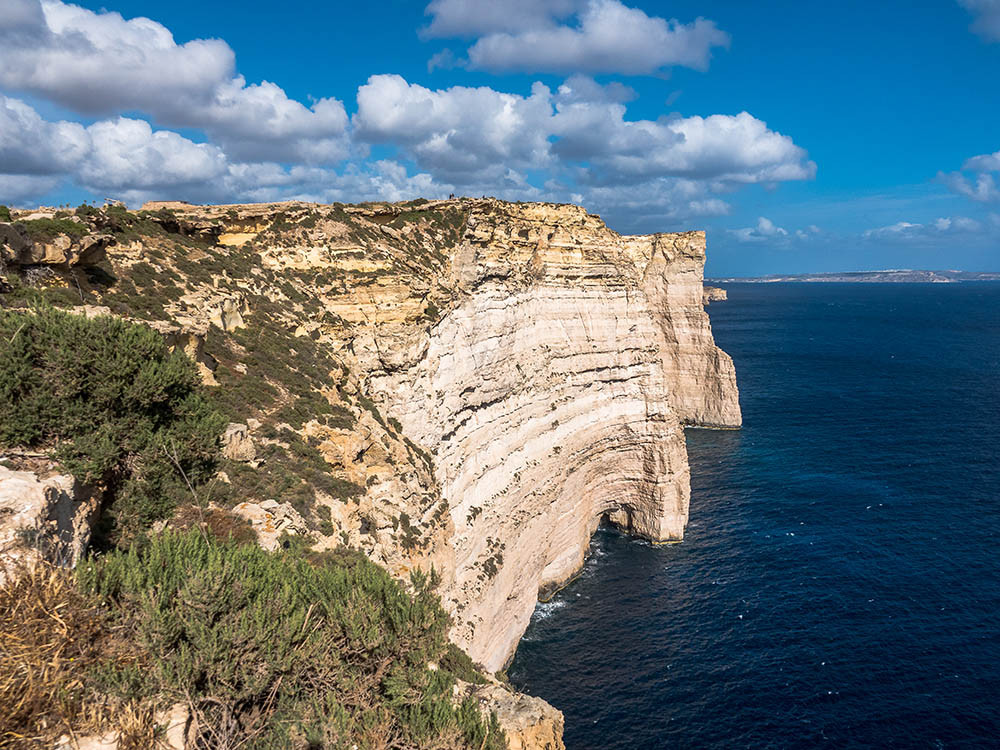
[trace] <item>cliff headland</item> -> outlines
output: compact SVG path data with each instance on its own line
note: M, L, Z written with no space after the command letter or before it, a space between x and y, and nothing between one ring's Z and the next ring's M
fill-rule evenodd
M690 493L684 426L738 427L741 420L733 361L714 344L704 305L719 294L703 290L704 232L621 236L578 206L455 199L394 204L319 205L300 202L212 206L154 202L135 214L119 206L14 213L0 228L1 305L11 310L49 303L91 319L112 317L153 327L169 348L193 359L206 397L226 419L216 474L196 489L201 503L248 520L262 545L274 548L298 536L315 550L356 549L400 580L433 569L442 606L450 617L450 639L488 674L505 667L527 625L537 599L568 581L583 565L591 535L603 519L653 543L680 540L687 522ZM561 716L544 702L517 695L500 682L476 694L501 719L510 747L561 748ZM34 446L11 468L9 479L31 484L26 472L55 473L43 447ZM152 523L170 526L186 500L166 504ZM103 505L114 504L114 486L105 482ZM79 534L65 540L79 557Z

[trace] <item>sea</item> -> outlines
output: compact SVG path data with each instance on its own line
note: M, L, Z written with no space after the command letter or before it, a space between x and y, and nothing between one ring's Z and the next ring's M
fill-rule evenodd
M738 431L687 430L692 479L691 515L683 543L654 547L611 529L598 530L582 575L548 602L539 604L507 674L517 688L542 697L565 712L567 750L686 748L1000 748L1000 282L954 284L749 283L724 285L730 299L709 306L716 342L734 358L745 425Z

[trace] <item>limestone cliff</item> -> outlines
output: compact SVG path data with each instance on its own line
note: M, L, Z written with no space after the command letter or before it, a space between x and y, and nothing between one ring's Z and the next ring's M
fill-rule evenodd
M490 670L499 668L509 659L529 619L539 592L564 583L581 567L591 536L602 517L655 542L681 539L688 514L689 476L682 426L688 424L735 426L741 424L732 360L715 346L702 302L703 232L623 238L578 207L489 203L472 209L460 243L450 257L447 282L455 291L452 306L437 324L387 358L364 362L371 392L413 440L429 449L454 530L447 542L444 595L458 622L453 637Z
M741 422L733 363L714 343L703 299L704 232L623 237L577 206L462 199L354 206L298 203L222 206L150 203L138 215L116 208L61 217L53 211L18 217L0 237L0 257L61 304L101 305L108 312L148 321L200 362L204 381L219 393L240 433L241 447L220 475L220 504L290 501L322 547L355 546L399 576L433 566L441 576L441 599L454 618L453 639L491 672L503 667L512 654L539 597L570 579L584 561L590 537L603 518L654 542L679 540L687 520L690 491L684 425L735 427ZM74 222L88 229L71 247L91 247L97 236L103 253L53 253L31 246L31 221ZM535 708L518 716L516 732L527 747L560 747L561 717Z

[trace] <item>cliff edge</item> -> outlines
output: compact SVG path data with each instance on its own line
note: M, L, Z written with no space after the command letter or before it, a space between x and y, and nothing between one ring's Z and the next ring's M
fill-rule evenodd
M741 420L733 361L715 345L703 299L704 232L621 236L579 206L458 199L404 203L324 206L300 202L224 206L154 203L133 214L120 206L15 213L0 235L0 261L11 300L36 295L91 316L109 314L145 322L198 362L203 381L232 421L214 503L261 516L260 524L272 524L278 503L294 506L293 533L308 533L318 549L352 546L405 580L413 569L436 569L442 603L452 618L451 638L491 673L510 660L538 599L569 580L584 562L591 536L602 519L653 542L680 540L687 522L690 493L684 426L738 427ZM517 727L518 737L551 736L561 746L561 715L536 709L540 723Z

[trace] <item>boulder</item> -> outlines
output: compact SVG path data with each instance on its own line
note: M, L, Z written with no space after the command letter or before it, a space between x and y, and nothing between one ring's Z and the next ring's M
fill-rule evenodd
M87 550L99 509L99 500L96 493L82 486L71 476L62 474L43 478L30 471L16 471L0 466L0 576L4 565L20 561L32 564L42 559L61 565L75 565Z
M219 298L209 305L208 310L209 321L222 330L227 332L246 326L244 316L249 314L249 306L242 296L235 296Z
M260 546L268 551L277 549L280 537L285 533L292 535L305 535L309 533L309 528L304 518L288 503L279 503L272 499L258 503L248 502L241 503L233 508L233 513L249 521L257 535Z
M17 257L17 262L22 265L48 265L81 266L96 265L105 259L107 248L114 239L110 234L90 234L76 240L64 233L45 241L36 241L21 249Z
M235 461L250 462L256 460L256 450L247 425L238 423L229 423L222 437L222 452L225 457Z

